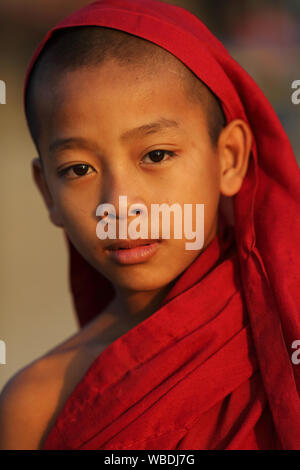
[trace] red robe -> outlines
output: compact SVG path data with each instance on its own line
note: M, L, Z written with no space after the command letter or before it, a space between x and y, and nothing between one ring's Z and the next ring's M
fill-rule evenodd
M300 281L299 276L300 254L300 180L298 166L288 139L274 111L261 91L249 76L230 56L223 46L195 16L181 8L153 0L104 0L95 2L70 15L47 34L33 56L25 80L24 97L29 75L46 42L55 30L72 26L95 25L119 29L151 41L171 52L195 73L220 99L227 121L240 117L250 124L253 135L253 146L247 174L239 193L233 197L233 226L229 225L222 206L223 221L219 234L179 278L156 312L117 340L99 355L67 400L44 444L45 449L300 449L300 366L291 362L293 340L300 339ZM68 240L70 251L70 269L72 292L81 327L101 311L113 297L113 289L110 283L85 262Z

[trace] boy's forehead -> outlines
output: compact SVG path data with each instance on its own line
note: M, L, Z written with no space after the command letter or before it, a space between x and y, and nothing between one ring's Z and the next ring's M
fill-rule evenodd
M57 101L57 104L73 103L73 99L78 102L82 99L94 98L96 103L99 99L103 101L113 102L116 97L122 98L127 101L155 99L158 95L161 100L172 105L176 96L176 103L189 104L188 86L184 73L180 67L172 66L169 68L162 64L156 64L151 68L144 66L125 66L119 63L115 60L110 60L98 66L88 67L83 67L73 70L62 72L58 74L53 73L48 78L48 86L44 86L47 80L38 86L38 94L36 97L36 103L44 103L43 109L48 107L52 100Z
M96 112L103 123L103 114L101 108L101 101L108 107L115 104L118 99L125 115L136 113L142 115L141 110L150 110L150 114L158 116L164 114L184 116L191 112L189 108L197 109L199 118L206 119L208 109L206 91L201 92L201 98L199 103L198 85L204 88L199 79L194 77L192 73L187 67L171 54L167 54L150 61L137 64L121 62L115 58L109 58L94 65L83 65L78 67L58 69L52 63L50 67L42 67L35 77L34 90L32 97L37 119L37 132L44 134L43 129L53 123L58 116L63 125L70 125L73 116L88 112ZM156 121L156 118L150 120ZM96 105L99 109L95 109Z
M120 77L127 84L131 82L134 85L140 81L165 84L172 80L172 85L178 85L187 84L189 76L187 70L184 65L177 60L162 61L150 63L138 64L134 64L130 63L126 64L122 63L114 58L106 60L98 65L83 66L60 71L56 69L55 64L46 73L46 77L43 73L37 83L43 84L39 89L45 89L44 85L47 81L51 88L63 84L67 79L69 86L74 81L87 78L88 75L93 76L99 75L99 81L106 79L111 82L116 79L120 82Z
M159 132L168 132L168 135L187 136L191 128L194 129L194 114L184 91L182 83L182 74L175 68L163 70L159 67L154 74L153 68L150 74L145 73L145 69L125 67L113 62L108 62L99 67L87 68L82 68L68 72L55 80L57 87L54 97L50 87L46 87L44 99L39 102L42 140L41 144L43 150L48 149L52 153L51 145L58 140L68 140L69 147L69 137L86 135L91 136L98 136L101 127L101 135L118 139L121 143ZM205 110L201 114L197 106L197 122L205 122ZM192 125L190 119L192 115Z

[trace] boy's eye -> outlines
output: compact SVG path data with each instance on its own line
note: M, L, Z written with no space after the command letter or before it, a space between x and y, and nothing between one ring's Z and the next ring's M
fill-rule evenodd
M75 164L68 167L62 169L58 171L59 176L68 178L69 179L74 179L82 177L87 175L94 171L94 168L90 165L82 163L78 164ZM143 161L145 162L145 158L149 158L150 162L146 162L148 164L154 163L159 164L170 159L172 157L176 156L175 152L158 149L159 150L153 150L144 156ZM169 158L165 159L165 154L169 155Z
M94 171L94 170L90 165L86 164L76 164L63 169L59 171L59 175L69 177L67 178L72 179L87 175L88 174L92 171Z
M175 153L171 151L161 150L160 149L152 151L145 155L144 159L149 156L150 160L151 160L150 163L160 163L160 162L168 160L169 159L163 160L166 153L167 154L171 157L175 156ZM148 161L147 163L149 163Z

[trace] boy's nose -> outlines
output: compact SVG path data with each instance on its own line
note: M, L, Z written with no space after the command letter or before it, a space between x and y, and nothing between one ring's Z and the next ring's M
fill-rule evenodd
M126 217L125 214L128 214L129 209L132 205L133 209L130 213L131 216L142 214L144 210L142 206L146 204L143 198L143 188L137 177L129 173L129 171L123 171L120 167L119 169L105 178L101 193L100 204L112 204L115 209L116 218L119 219ZM123 196L121 200L119 196ZM126 201L124 197L124 196L126 196Z

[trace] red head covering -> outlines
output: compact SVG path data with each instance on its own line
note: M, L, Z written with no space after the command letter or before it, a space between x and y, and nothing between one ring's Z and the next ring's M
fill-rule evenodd
M214 93L220 100L228 122L238 117L249 123L254 137L248 171L239 193L233 198L234 210L234 230L243 287L258 360L274 421L282 446L287 449L300 449L300 366L291 364L292 341L300 338L300 314L299 310L300 290L299 274L300 258L299 248L300 244L300 178L297 163L287 136L274 111L262 92L251 78L231 57L223 46L199 19L184 9L154 0L99 0L72 14L52 29L45 37L35 52L28 69L25 84L25 92L30 72L44 46L55 30L75 26L96 25L118 29L153 42L173 54L195 73ZM100 311L112 296L113 291L110 283L92 269L69 243L71 259L71 281L77 312L82 325Z

